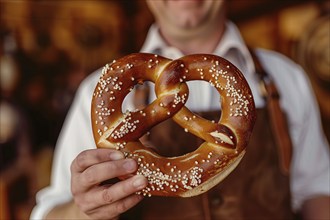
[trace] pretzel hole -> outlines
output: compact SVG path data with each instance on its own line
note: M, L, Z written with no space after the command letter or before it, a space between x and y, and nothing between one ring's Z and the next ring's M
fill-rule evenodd
M123 113L127 111L133 111L142 110L148 104L148 100L149 88L148 82L142 82L131 87L131 91L127 94L123 101L123 103L121 107Z
M183 128L176 123L173 119L169 119L162 122L151 129L148 136L148 139L156 149L156 152L160 155L166 157L173 157L180 156L192 152L197 149L202 142L204 142L203 140L188 132L185 132Z
M215 111L213 110L219 111L220 108L221 110L221 97L219 93L209 82L201 80L193 80L187 82L189 89L189 96L186 105L191 111L197 114L200 112L207 110L208 111ZM199 103L197 103L197 100L202 101ZM190 106L194 106L196 108L191 108ZM214 100L218 100L215 103Z

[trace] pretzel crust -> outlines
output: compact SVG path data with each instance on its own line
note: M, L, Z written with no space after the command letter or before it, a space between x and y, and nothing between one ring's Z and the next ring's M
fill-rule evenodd
M215 55L203 54L188 55L176 60L172 60L157 55L144 53L137 53L126 56L106 65L103 69L102 74L96 87L92 98L91 113L93 133L97 148L112 148L124 152L125 156L136 160L139 166L136 174L144 175L150 183L141 193L147 195L188 197L195 196L207 191L221 181L237 166L244 155L256 118L255 107L251 91L242 73L232 64L228 61ZM163 157L141 143L139 139L155 125L171 117L185 130L205 140L195 151L176 157ZM218 122L209 121L191 112L185 105L189 92L186 82L191 80L203 80L209 82L219 93L221 97L221 116ZM122 113L122 103L127 94L131 91L135 85L144 83L146 81L154 82L157 99L143 109L132 112Z

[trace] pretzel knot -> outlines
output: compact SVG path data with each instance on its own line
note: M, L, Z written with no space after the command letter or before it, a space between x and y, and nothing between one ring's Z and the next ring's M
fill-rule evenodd
M242 73L230 62L218 56L205 54L188 55L176 60L172 60L152 54L138 53L126 56L105 66L94 92L92 100L91 118L94 137L97 147L102 148L112 148L120 150L128 157L136 159L139 166L137 173L145 176L149 182L148 186L141 192L145 195L173 196L188 197L198 195L210 189L224 179L238 164L243 156L256 119L255 108L251 91ZM177 157L163 157L141 143L139 139L155 125L171 117L187 131L206 141L194 151ZM220 94L221 116L219 122L209 121L193 113L185 106L189 92L186 82L193 80L201 80L209 82ZM143 109L122 113L122 103L125 97L137 84L141 84L146 81L152 81L155 85L156 99Z

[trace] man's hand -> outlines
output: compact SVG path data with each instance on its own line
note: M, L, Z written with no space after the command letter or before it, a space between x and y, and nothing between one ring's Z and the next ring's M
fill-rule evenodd
M74 199L74 201L81 211L91 218L96 219L109 219L117 217L122 213L128 210L141 201L143 196L134 194L147 186L147 181L145 177L137 175L131 177L125 180L112 184L100 184L103 182L117 177L131 174L137 170L137 163L132 159L125 159L123 154L118 151L110 149L94 149L84 151L75 158L71 165L71 188Z

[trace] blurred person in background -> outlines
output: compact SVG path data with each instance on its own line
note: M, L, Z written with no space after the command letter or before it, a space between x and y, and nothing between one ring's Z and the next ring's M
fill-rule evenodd
M226 1L215 0L211 1L156 1L148 0L147 3L155 18L155 23L151 26L141 51L158 54L173 59L189 54L200 53L210 53L226 58L239 68L245 76L252 90L257 110L257 120L247 153L237 169L217 186L202 195L190 198L175 198L153 197L144 199L136 193L148 185L145 177L137 175L123 181L101 185L104 181L135 172L138 166L134 160L125 158L123 154L111 149L95 149L90 120L90 108L92 95L102 70L96 71L81 84L58 140L54 159L51 184L36 195L37 203L31 215L31 219L172 219L295 219L298 212L305 219L329 219L329 148L321 127L318 108L309 83L302 69L290 60L276 52L258 49L256 54L262 65L274 81L280 95L280 104L288 119L290 135L293 145L290 171L288 177L281 172L279 166L279 157L270 125L266 104L258 88L259 82L254 61L236 26L226 18ZM198 82L189 84L190 92L187 108L206 116L220 109L217 105L219 98L213 89ZM182 146L186 140L177 132L173 137L163 140L165 146ZM134 109L134 93L127 97L127 108ZM174 147L168 150L170 156L185 153ZM153 142L162 152L161 143ZM172 124L167 131L160 130L164 133L172 129ZM151 101L154 94L150 94Z

